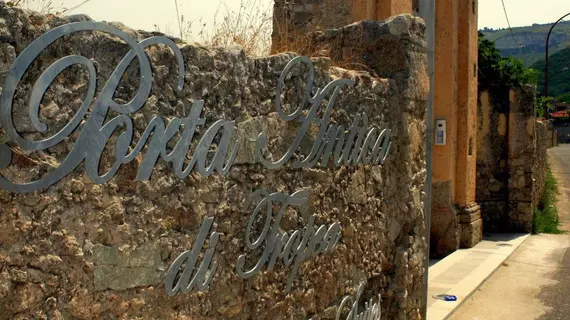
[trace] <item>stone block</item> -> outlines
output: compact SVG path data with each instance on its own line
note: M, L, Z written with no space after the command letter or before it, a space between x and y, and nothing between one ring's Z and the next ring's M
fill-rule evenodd
M474 203L470 205L463 208L460 208L459 213L460 226L461 230L460 239L460 246L463 248L470 248L474 246L482 240L483 226L483 221L481 218L481 208L478 204Z
M472 248L482 240L483 228L483 221L484 220L480 219L473 222L466 224L461 224L461 240L460 242L461 248Z
M430 230L430 256L434 258L440 258L448 255L460 248L460 226L458 222L457 211L451 206L432 206Z
M161 272L153 268L135 267L130 268L110 265L105 265L103 266L97 266L94 271L94 286L97 291L109 289L121 291L138 287L145 287L158 285L164 276L164 271Z
M434 183L432 187L432 203L430 229L430 256L438 258L443 257L459 249L460 239L460 229L458 213L456 208L451 204L451 182L442 182Z
M93 246L94 280L95 290L104 290L108 289L119 290L124 290L137 287L157 285L163 277L166 267L162 262L160 249L155 245L146 245L131 251L126 250L123 247L120 252L117 247L98 245Z

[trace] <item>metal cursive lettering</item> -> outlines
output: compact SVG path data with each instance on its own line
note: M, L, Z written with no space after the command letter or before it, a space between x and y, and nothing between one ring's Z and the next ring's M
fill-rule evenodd
M165 37L153 37L137 42L122 31L107 24L95 22L77 22L63 25L49 31L32 42L16 59L5 80L0 101L0 119L10 141L24 150L43 151L61 142L79 127L90 106L91 111L82 128L78 138L70 152L57 168L36 181L22 184L13 183L0 175L0 187L12 192L22 193L35 191L52 185L70 173L84 161L87 174L91 180L99 184L109 181L117 172L121 166L134 160L144 147L148 145L137 175L136 180L148 180L159 158L172 163L174 174L181 179L187 177L195 167L200 174L208 177L214 170L223 175L228 172L237 153L237 141L231 141L235 130L235 121L219 120L210 126L201 137L190 161L186 165L186 157L197 127L205 124L205 119L200 117L203 109L203 101L194 101L189 114L185 119L173 118L166 124L160 116L152 118L138 143L130 150L134 134L133 121L128 115L137 112L146 102L151 92L152 74L150 63L144 51L149 46L160 44L170 47L176 56L178 67L178 90L182 90L184 83L184 62L180 50L173 41ZM46 47L58 39L72 33L81 31L102 31L121 38L131 49L120 62L109 78L97 99L95 99L97 73L92 61L84 56L72 55L59 59L45 70L33 86L28 108L31 122L38 132L47 132L47 127L39 118L40 104L46 91L59 74L73 65L83 65L89 72L89 85L83 103L71 120L58 132L52 136L38 141L27 140L16 131L13 121L13 102L17 86L32 63ZM130 102L121 105L114 101L113 97L124 73L135 57L139 61L140 80L139 87L134 98ZM113 135L121 129L115 147L116 159L108 171L100 175L99 170L102 153ZM13 151L4 143L0 147L0 165L4 168L10 165ZM207 164L208 154L214 140L221 131L221 137L212 160ZM181 129L180 137L172 151L168 152L166 146ZM104 123L110 109L120 114Z
M290 233L280 231L280 223L284 214L289 206L302 206L308 201L307 191L298 191L290 195L282 193L270 193L262 189L254 192L246 205L247 208L255 198L262 197L250 217L246 230L246 245L248 249L255 250L263 247L263 253L255 265L249 271L245 266L247 254L239 255L236 265L237 274L243 278L250 278L261 271L265 265L268 271L272 269L279 258L286 267L293 265L288 277L286 292L290 291L294 279L301 264L307 259L333 250L341 237L341 226L338 221L327 227L323 225L314 229L314 214L310 216L307 224L303 230L296 230ZM253 242L251 238L254 231L254 224L262 213L265 213L263 228L257 238ZM274 202L278 202L281 207L276 216L273 216L273 210Z
M213 223L214 217L208 217L203 222L191 251L185 251L176 258L167 271L165 282L165 288L168 296L173 296L180 292L187 293L195 289L199 291L204 291L208 289L215 273L218 265L217 261L212 261L220 235L218 232L212 232L210 236L208 248L203 256L200 266L196 268L197 262ZM181 275L179 269L185 265Z
M198 100L194 101L186 118L171 118L167 124L160 115L151 119L138 142L133 147L134 130L133 119L129 116L142 108L150 95L152 84L152 72L150 62L144 51L147 47L160 44L168 46L175 53L178 69L178 90L182 90L184 85L184 62L181 51L172 40L158 35L138 42L122 31L105 23L93 22L75 22L56 27L33 41L17 58L6 76L0 101L0 124L4 127L9 141L25 151L43 151L56 145L68 138L76 130L80 130L77 140L63 161L54 169L35 181L23 183L15 183L0 175L0 188L16 193L32 192L51 186L66 176L83 163L88 176L94 183L103 184L113 178L123 164L131 163L147 147L136 177L136 181L149 180L159 158L172 164L172 171L177 178L184 179L194 170L207 177L215 172L225 176L233 165L238 149L234 135L236 130L235 121L219 120L210 125L200 137L192 156L187 159L198 126L205 126L205 120L202 116L204 101ZM297 151L311 124L317 123L319 129L309 154L291 163L292 168L309 168L318 165L327 167L331 157L335 167L362 164L384 164L391 145L391 130L369 127L366 113L357 114L347 131L344 126L330 123L332 109L341 89L354 84L352 79L335 79L311 96L314 86L315 68L308 57L296 57L289 62L281 73L277 83L275 107L279 118L285 121L299 120L301 125L294 139L282 158L276 161L264 158L263 153L268 144L268 138L263 132L258 136L255 153L260 162L268 168L275 169L285 165ZM48 129L39 116L40 106L45 92L62 72L73 65L80 65L86 68L89 75L88 87L83 103L68 123L52 136L39 140L30 140L17 133L13 118L13 103L17 88L27 70L36 59L50 44L67 35L82 31L96 31L108 33L123 40L131 49L118 64L96 99L97 73L93 62L84 56L70 55L60 59L48 67L35 82L29 100L28 111L31 123L38 132L45 133ZM288 115L283 109L282 93L285 81L292 68L304 63L309 69L302 101L295 111ZM124 104L117 103L113 98L124 73L135 58L138 62L140 75L139 87L132 100ZM104 150L111 141L116 141L114 146L115 160L104 173L100 173L100 164ZM11 164L13 153L8 144L0 144L0 168L6 168ZM328 99L322 118L316 117L324 100ZM116 111L119 115L107 121L109 110ZM166 146L171 142L176 145L170 152ZM306 116L302 115L307 104L311 105ZM172 141L178 135L178 141Z
M347 133L343 125L329 124L331 112L337 97L343 87L353 85L355 81L347 79L336 79L327 84L322 90L318 89L315 94L311 96L314 85L315 70L312 61L306 57L296 57L289 62L281 73L277 85L275 107L278 116L281 120L288 121L300 120L301 125L290 147L280 159L274 162L264 157L263 152L268 146L268 136L263 133L259 134L256 144L256 155L263 165L271 169L277 169L287 163L298 149L311 124L317 123L319 130L309 154L301 160L296 160L290 165L294 168L312 168L318 164L322 167L327 167L332 154L335 167L342 165L370 164L375 165L384 164L391 145L391 129L368 128L368 118L366 113L357 114ZM292 68L302 63L306 64L309 68L304 95L301 102L295 111L289 114L284 112L281 94L286 77ZM317 118L318 111L326 97L330 96L324 112L322 118ZM302 113L308 103L310 107L307 115L303 117Z
M337 311L335 320L341 320L341 314L345 305L350 305L350 311L345 320L381 320L381 298L380 294L378 294L376 303L373 303L372 297L369 302L365 302L364 309L362 312L358 313L358 303L361 296L364 290L364 285L360 285L357 290L357 293L355 297L349 296L344 297Z

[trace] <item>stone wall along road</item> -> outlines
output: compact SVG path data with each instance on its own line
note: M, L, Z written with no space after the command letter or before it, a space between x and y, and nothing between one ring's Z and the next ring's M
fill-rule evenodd
M338 314L345 319L353 303L341 305L343 298L352 299L361 313L367 300L371 312L389 319L418 319L425 302L424 295L426 249L422 192L426 176L424 142L427 90L424 86L426 53L423 22L409 15L378 23L393 47L395 38L405 50L404 68L392 78L378 78L366 73L332 67L328 58L295 60L295 53L258 58L249 57L241 48L208 48L163 37L159 34L132 30L120 24L92 24L88 16L50 17L9 7L0 1L0 71L29 63L29 68L15 68L1 76L2 88L0 142L2 153L0 175L0 319L104 319L127 318L188 319L334 319Z

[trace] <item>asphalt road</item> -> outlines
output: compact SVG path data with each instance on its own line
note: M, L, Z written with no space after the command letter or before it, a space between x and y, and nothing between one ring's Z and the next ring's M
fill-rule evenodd
M548 307L544 315L540 316L538 320L570 319L570 272L570 251L567 246L560 254L561 261L556 271L553 275L553 280L558 283L543 287L538 297L544 305ZM560 217L563 219L563 230L570 230L570 144L565 144L549 150L549 162L553 173L557 179L559 184L559 193L557 206ZM570 237L567 233L564 237Z
M558 235L543 234L530 236L505 262L449 319L456 320L555 320L570 320L570 233ZM559 184L559 191L557 206L563 230L570 230L570 145L561 145L555 148L548 150L551 169Z

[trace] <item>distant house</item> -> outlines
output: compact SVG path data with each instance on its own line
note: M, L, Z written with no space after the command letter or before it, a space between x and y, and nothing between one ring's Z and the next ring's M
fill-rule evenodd
M558 118L568 118L569 116L569 110L561 110L559 111L558 111L550 113L551 118L555 119ZM569 106L570 108L570 105Z

